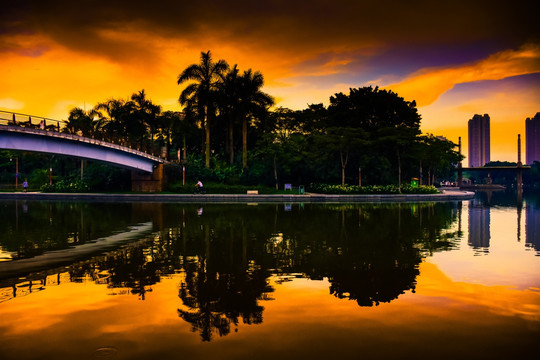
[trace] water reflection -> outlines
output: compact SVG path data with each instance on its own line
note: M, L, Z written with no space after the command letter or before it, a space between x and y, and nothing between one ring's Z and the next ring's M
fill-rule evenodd
M477 205L473 202L469 208L469 214L468 218L469 224L468 239L468 243L478 254L483 253L488 253L490 244L490 209Z
M33 257L42 254L47 251L65 249L78 245L84 244L102 237L111 235L112 232L119 232L126 231L129 225L139 222L145 222L149 220L132 205L126 203L108 204L20 201L0 202L0 246L1 252L0 261L13 260Z
M0 264L0 301L5 301L69 282L92 282L104 286L110 295L131 294L144 301L163 278L173 276L178 279L178 304L169 311L189 324L204 342L235 331L240 323L254 325L263 323L265 301L271 300L275 290L268 279L277 277L283 281L293 276L316 280L328 279L330 296L353 301L361 307L369 307L393 301L405 293L415 292L420 262L437 252L456 249L463 235L461 221L463 206L462 202L407 204L303 205L263 204L255 205L127 203L118 204L25 202L26 212L20 202L2 202L0 224L7 232L0 234L0 251L12 255ZM82 260L75 256L69 264L8 276L5 270L9 264L94 243L99 239L126 233L134 226L146 222L149 228L130 242L98 254L90 254ZM467 207L469 246L487 253L490 246L490 210L480 199ZM532 205L525 209L527 243L538 251L539 211Z
M540 209L536 208L532 206L527 207L525 213L526 217L525 228L526 237L525 238L526 246L540 253Z
M517 225L516 239L520 243L522 235L522 216L523 208L525 208L525 244L526 248L539 252L540 248L540 202L537 194L531 194L524 203L521 192L509 190L511 191L478 191L475 198L469 203L469 217L468 215L469 228L468 235L469 239L468 243L471 248L475 250L476 254L485 254L489 253L491 234L491 220L490 216L492 209L507 209L516 213Z

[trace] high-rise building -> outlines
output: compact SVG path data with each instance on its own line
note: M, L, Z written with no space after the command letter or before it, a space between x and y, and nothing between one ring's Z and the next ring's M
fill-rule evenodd
M490 119L488 114L480 115L475 114L468 122L468 130L469 150L468 148L469 155L468 159L469 167L479 167L484 165L490 161Z
M532 119L528 117L525 121L526 139L525 138L526 146L526 164L532 165L534 161L540 161L540 111Z

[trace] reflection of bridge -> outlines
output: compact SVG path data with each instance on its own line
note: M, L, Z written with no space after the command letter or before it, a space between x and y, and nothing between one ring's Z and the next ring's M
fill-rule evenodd
M61 127L59 122L41 128L37 125L32 124L32 117L28 116L25 122L17 121L15 113L2 112L3 115L9 114L9 119L4 118L0 119L0 149L57 154L107 163L114 166L135 170L132 174L132 184L134 190L148 190L148 181L153 183L154 190L160 191L161 185L155 187L156 182L161 184L163 170L161 165L165 163L164 159L126 147L99 140L76 135L58 132ZM38 118L50 124L54 120ZM138 172L148 173L153 175L143 175ZM141 182L146 182L142 186Z
M153 226L152 222L148 222L140 224L133 225L126 231L91 241L84 244L71 247L65 249L49 251L31 258L2 262L0 264L1 275L0 276L0 282L12 278L16 279L34 272L46 271L66 264L70 264L77 260L89 257L94 254L103 252L138 239L145 239L144 237L152 232Z

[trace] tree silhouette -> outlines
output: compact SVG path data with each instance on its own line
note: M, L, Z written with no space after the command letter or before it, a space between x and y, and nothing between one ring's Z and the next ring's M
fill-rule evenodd
M260 324L263 320L262 312L264 308L258 304L258 300L262 298L264 294L274 290L266 282L268 274L264 269L255 269L250 271L242 266L232 268L220 266L217 270L209 262L208 255L190 261L185 265L186 275L185 280L180 283L179 296L184 306L177 310L179 316L184 320L192 324L193 331L199 331L202 341L211 341L213 333L217 332L219 336L224 336L230 333L231 325L238 325L240 317L244 324ZM225 258L230 254L219 254Z
M205 130L205 165L208 169L210 165L210 118L214 116L214 112L216 99L216 92L218 89L218 84L223 80L224 74L229 67L225 60L220 60L213 62L210 51L201 53L201 60L199 64L193 64L187 67L178 77L177 83L181 84L187 81L193 81L181 93L179 100L180 104L197 109L197 114L201 119L201 123Z
M133 114L134 116L131 120L133 128L128 129L140 135L141 143L146 132L146 126L150 131L150 141L154 142L154 136L158 127L158 117L161 112L161 106L153 104L147 97L144 89L136 93L132 94L131 99L134 103Z
M218 105L221 117L225 119L227 126L226 132L225 151L229 156L229 163L234 164L235 147L234 140L234 129L236 124L239 120L239 102L240 100L238 92L240 79L239 74L239 70L236 63L227 73L223 81L219 85L218 98Z
M68 133L75 134L80 131L84 134L82 135L89 137L93 136L95 132L94 125L94 118L99 114L93 109L86 111L78 107L76 107L70 110L68 118L68 122L63 130L63 131Z
M251 69L244 72L240 80L240 87L239 91L240 103L240 116L242 120L242 164L243 168L247 168L247 146L248 124L249 120L253 117L257 117L259 118L265 116L269 108L274 102L273 98L269 95L261 91L264 81L263 75L257 71L253 73Z

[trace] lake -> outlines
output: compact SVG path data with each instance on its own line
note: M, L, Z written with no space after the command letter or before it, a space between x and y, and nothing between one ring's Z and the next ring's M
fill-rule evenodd
M2 359L267 359L340 358L388 359L392 358L443 359L469 358L490 359L523 358L536 348L540 332L540 200L537 195L525 196L523 202L510 192L480 193L471 201L408 203L314 204L246 204L32 201L0 201L0 342Z

